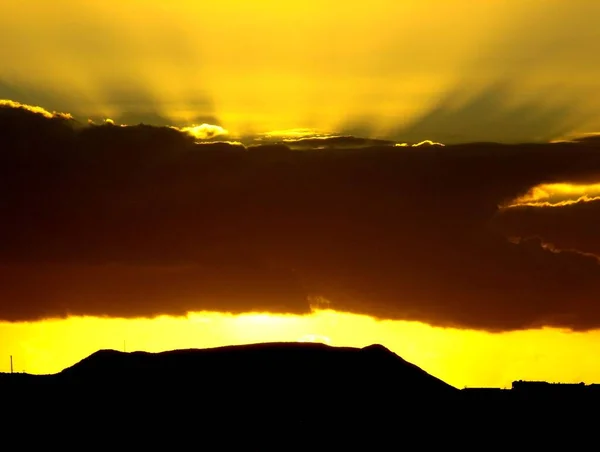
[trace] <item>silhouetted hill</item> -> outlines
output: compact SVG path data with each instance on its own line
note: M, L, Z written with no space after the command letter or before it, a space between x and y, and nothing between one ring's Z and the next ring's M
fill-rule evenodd
M598 402L598 389L582 385L558 386L518 382L513 390L485 389L458 390L377 344L362 348L338 347L308 343L269 343L202 349L177 350L160 353L99 351L55 375L0 374L0 395L16 421L30 425L85 426L92 436L112 441L126 439L131 445L154 445L155 436L161 434L170 441L201 435L203 442L207 435L218 437L222 447L234 440L261 450L265 443L280 444L277 435L285 435L286 451L300 441L311 450L324 450L321 440L333 441L332 451L342 446L354 446L355 437L369 440L369 450L387 449L386 442L413 439L432 444L458 436L461 444L479 443L479 435L497 435L497 426L508 421L512 423L510 432L503 432L504 439L535 433L528 422L577 418L578 408L593 408ZM455 429L468 423L473 433L465 434ZM103 428L100 436L94 431ZM559 397L553 396L558 387Z
M125 353L112 350L101 350L54 375L20 377L5 374L0 380L1 394L15 406L28 406L28 413L46 412L57 407L67 407L69 422L98 417L102 413L126 423L132 422L150 424L158 422L188 423L199 422L204 426L236 428L247 427L292 431L315 422L311 432L330 431L332 423L350 428L367 429L396 421L389 413L403 412L408 413L420 407L430 410L432 406L453 406L459 398L460 391L401 358L381 345L374 345L363 348L338 347L309 343L269 343L204 349L177 350L160 353L133 352Z
M126 353L109 350L99 351L54 376L56 383L82 387L92 385L96 388L126 388L134 392L140 387L140 383L151 384L156 388L167 385L173 388L208 387L212 390L226 386L228 393L243 397L259 392L262 401L277 391L301 394L305 397L327 389L329 396L347 397L350 392L356 397L369 398L378 396L412 398L433 396L437 397L456 394L458 390L404 360L381 345L373 345L365 348L333 347L322 344L300 343L270 343L202 349L178 350L160 353L133 352Z

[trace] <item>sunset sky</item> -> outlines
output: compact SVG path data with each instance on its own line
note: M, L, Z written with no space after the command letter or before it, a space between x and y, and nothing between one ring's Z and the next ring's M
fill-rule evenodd
M140 1L12 0L0 2L0 291L0 371L8 371L12 354L17 372L46 373L59 371L101 348L155 351L268 341L321 341L335 345L363 346L378 342L454 386L508 386L517 379L600 383L600 105L600 3L586 0L373 0L368 2L313 0Z

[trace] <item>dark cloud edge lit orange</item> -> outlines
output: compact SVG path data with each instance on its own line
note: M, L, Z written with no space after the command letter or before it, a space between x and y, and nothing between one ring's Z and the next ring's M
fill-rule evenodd
M599 327L600 267L595 256L597 239L591 233L574 244L571 233L585 223L569 204L548 208L562 219L549 230L548 223L518 214L524 207L502 208L539 185L556 183L590 185L600 180L599 141L594 137L566 142L505 145L486 143L439 146L401 147L354 137L330 141L330 149L305 148L304 152L293 151L288 144L247 147L241 144L197 143L198 136L171 127L96 125L80 125L68 115L50 113L40 108L5 102L0 109L0 207L2 216L0 254L0 319L13 321L82 315L118 317L149 317L163 314L180 315L194 311L308 313L311 297L324 296L332 309L390 319L416 320L435 325L502 331L547 325L582 330ZM585 202L587 220L600 216L597 202ZM508 223L504 214L519 219Z

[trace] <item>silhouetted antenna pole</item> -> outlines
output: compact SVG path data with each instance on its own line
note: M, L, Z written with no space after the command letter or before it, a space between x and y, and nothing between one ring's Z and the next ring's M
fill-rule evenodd
M14 356L10 355L10 363L11 375L13 372L13 357Z

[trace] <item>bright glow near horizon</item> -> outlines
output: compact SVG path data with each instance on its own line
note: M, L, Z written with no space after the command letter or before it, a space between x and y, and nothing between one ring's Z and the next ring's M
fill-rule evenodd
M99 349L108 349L157 352L182 348L208 348L226 345L265 342L317 341L336 346L363 347L377 342L435 376L457 387L472 386L508 387L513 380L526 379L570 382L600 382L600 355L589 352L600 347L600 332L577 333L546 329L491 334L484 332L433 327L415 322L376 320L370 317L323 310L304 316L260 314L235 315L218 313L194 313L185 318L128 319L73 318L26 323L0 323L0 356L7 358L0 361L0 371L9 371L9 354L14 356L15 371L33 373L54 373L74 364Z

